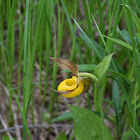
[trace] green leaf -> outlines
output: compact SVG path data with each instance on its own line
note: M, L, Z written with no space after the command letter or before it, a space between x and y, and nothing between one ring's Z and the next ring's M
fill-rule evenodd
M112 56L114 53L113 53L111 54L110 54L104 57L104 60L103 58L102 62L99 63L96 67L94 73L95 77L96 75L99 80L105 73L110 65L111 60Z
M130 50L133 51L133 49L131 45L121 40L115 38L111 38L104 35L102 35L112 41L121 45L124 47L125 47ZM136 54L139 55L139 53L136 49Z
M59 121L67 120L72 119L72 113L71 112L67 112L59 116L51 121L53 123Z
M130 39L128 31L124 29L122 30L121 31L118 27L117 30L118 32L124 40L128 43L131 44L131 39Z
M65 133L63 132L62 131L59 135L59 136L56 137L55 140L67 140L67 137Z
M103 138L103 127L101 118L96 114L90 111L83 108L78 107L74 106L68 105L72 113L72 115L74 122L74 132L76 139L77 140L102 140ZM105 128L104 136L104 140L113 140L112 136L109 130L106 126L104 126Z
M79 71L83 71L81 72L87 71L91 71L95 69L96 65L92 64L82 64L78 65L78 67Z
M63 70L59 73L70 73L70 71L68 70Z
M108 68L108 70L107 71L112 73L114 78L115 76L116 78L116 76L121 78L127 82L127 83L131 84L131 82L128 78L128 77L121 73L117 72L116 72L113 70Z
M140 36L140 20L136 13L131 9L133 8L131 8L127 5L125 5L130 11L133 19L136 25L137 30Z
M121 101L120 96L120 91L119 86L115 80L113 82L112 96L114 108L116 115L116 120L117 126L118 136L120 136L121 126L121 103L120 99Z
M82 33L79 33L80 37L85 41L88 46L100 60L103 58L104 52L104 48L103 48L95 41L87 36L81 28L79 27L81 29ZM77 21L76 23L78 24Z
M60 121L72 119L72 113L70 112L65 112L65 113L57 117L51 121L52 123ZM104 114L105 119L109 120L109 121L113 122L114 121L109 118ZM91 111L93 112L99 116L100 118L100 115L101 117L100 112Z
M104 35L102 35L112 41L121 45L132 51L133 50L131 45L130 45L127 43L121 40L115 38L111 38Z
M94 52L94 53L101 61L102 57L101 53L103 53L102 49L103 50L102 46L101 48L99 44L98 46L98 43L97 43L93 40L90 39L83 30L74 18L73 19L74 21L82 33L82 35L80 32L79 36L80 34L80 38L81 36L82 38ZM100 52L99 50L100 48Z

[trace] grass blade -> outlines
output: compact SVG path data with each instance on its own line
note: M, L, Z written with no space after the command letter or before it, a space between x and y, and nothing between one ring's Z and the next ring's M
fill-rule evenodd
M113 83L112 96L112 97L114 108L116 115L117 130L118 134L118 140L120 138L121 130L121 103L120 90L118 85L116 81L114 79Z

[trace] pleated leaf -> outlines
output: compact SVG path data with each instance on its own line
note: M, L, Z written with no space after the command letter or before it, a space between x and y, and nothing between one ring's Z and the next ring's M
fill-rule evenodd
M102 62L99 63L96 67L94 73L96 77L97 75L98 80L99 79L104 75L108 68L109 68L112 56L114 53L110 54L104 57L104 60L103 58Z
M65 112L65 113L59 116L51 121L52 122L54 123L55 122L66 120L72 119L72 113L70 112Z
M68 105L72 113L72 115L74 122L74 134L76 138L76 140L104 140L102 139L107 140L113 140L112 136L109 130L106 126L105 124L104 126L104 130L105 128L104 135L103 134L103 126L101 118L96 114L90 111L83 108L78 107L74 106Z

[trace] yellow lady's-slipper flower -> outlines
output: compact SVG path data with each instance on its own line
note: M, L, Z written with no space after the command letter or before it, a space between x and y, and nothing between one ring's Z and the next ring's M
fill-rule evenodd
M71 60L65 59L49 58L55 61L62 69L71 71L75 76L74 76L70 79L66 79L60 83L57 89L58 90L51 89L54 91L60 94L65 97L70 98L77 96L83 92L83 91L88 91L88 90L90 86L90 82L89 78L94 79L96 81L98 81L97 77L89 73L79 73L78 66L73 62ZM87 89L85 90L84 90L84 86Z
M74 76L70 79L66 79L60 83L58 87L58 92L59 90L62 94L61 95L65 97L70 98L77 96L83 92L84 88L84 83L82 79L75 76Z

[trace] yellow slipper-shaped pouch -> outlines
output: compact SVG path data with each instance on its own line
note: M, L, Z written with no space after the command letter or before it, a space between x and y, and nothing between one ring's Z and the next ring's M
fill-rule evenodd
M60 91L62 96L69 98L71 98L77 96L83 92L84 88L84 83L82 79L78 78L75 76L74 76L70 79L66 79L60 83L58 87L58 91Z

